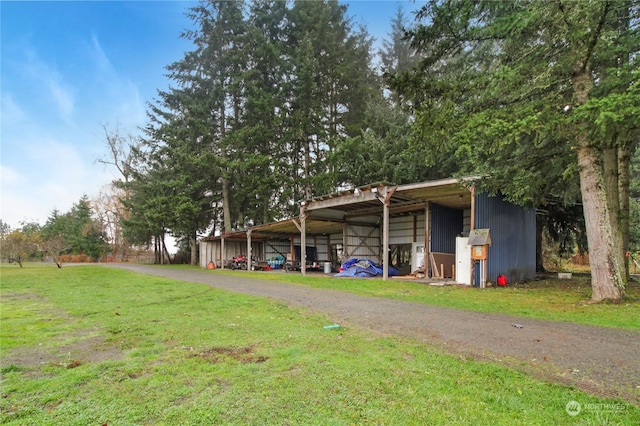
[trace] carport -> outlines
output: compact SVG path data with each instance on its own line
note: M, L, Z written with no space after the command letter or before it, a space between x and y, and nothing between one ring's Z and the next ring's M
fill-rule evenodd
M452 209L471 211L470 229L474 229L474 193L473 182L476 177L446 179L405 185L393 185L381 182L306 200L300 203L300 217L252 227L244 231L232 233L217 237L221 241L223 257L225 241L235 241L246 240L247 257L251 258L252 243L258 241L289 240L293 249L293 238L300 238L300 259L307 259L307 239L316 236L342 235L342 240L349 253L376 251L382 259L383 279L389 279L389 256L384 254L389 253L390 218L415 212L423 212L424 220L424 237L425 244L424 259L425 270L429 267L429 244L431 233L431 213L432 203ZM347 229L372 229L368 234L347 236ZM305 275L307 268L306 261L301 261L300 265L301 273ZM377 231L374 239L370 239L373 229Z
M388 279L389 263L388 256L384 254L389 252L389 217L424 210L424 241L429 242L431 233L430 224L431 203L436 203L442 206L461 210L471 209L471 219L474 215L474 193L473 182L477 177L459 178L454 178L403 185L392 185L381 183L359 187L349 191L315 198L301 203L300 207L299 228L302 242L306 240L306 233L312 229L306 222L314 222L314 217L321 216L324 212L331 211L333 215L341 215L343 223L350 223L357 220L371 220L371 218L382 220L382 238L381 245L383 273L383 280ZM424 264L427 271L429 263L429 244L425 244ZM474 230L473 219L470 225ZM306 247L303 242L300 247Z

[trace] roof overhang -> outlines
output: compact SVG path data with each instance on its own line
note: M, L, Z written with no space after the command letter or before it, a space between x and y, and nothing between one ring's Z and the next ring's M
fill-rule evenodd
M470 208L471 204L473 183L480 176L469 176L470 177L444 179L397 186L382 182L315 198L301 202L301 210L308 214L305 220L306 235L327 235L341 233L346 224L378 227L383 208L383 201L388 201L390 216L412 213L425 210L430 202L458 210ZM228 233L223 236L207 237L204 241L220 240L218 239L245 241L250 233L252 241L281 239L285 240L301 234L300 217L252 227L245 231Z

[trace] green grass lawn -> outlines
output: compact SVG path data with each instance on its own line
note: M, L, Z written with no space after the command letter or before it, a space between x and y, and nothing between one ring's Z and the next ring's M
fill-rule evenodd
M496 312L530 318L569 322L619 328L640 329L640 285L635 281L628 285L625 300L619 304L606 303L596 304L590 303L591 291L590 276L575 276L570 280L547 279L512 285L502 288L490 288L482 289L464 286L430 286L425 284L395 279L384 281L380 279L361 279L326 277L320 274L309 273L305 278L297 273L231 271L220 269L207 272L264 279L272 279L298 285L339 290L366 296L389 298L454 308L484 312ZM179 268L186 266L171 266Z
M1 267L0 339L2 376L0 423L12 425L96 425L311 424L315 425L398 424L548 425L553 424L640 424L640 408L620 401L597 398L571 388L545 382L497 365L451 356L438 349L406 339L382 337L350 326L328 331L324 326L334 322L329 318L265 299L220 291L204 286L96 266L82 266L61 268ZM584 409L575 417L567 415L566 406L571 401L578 401Z

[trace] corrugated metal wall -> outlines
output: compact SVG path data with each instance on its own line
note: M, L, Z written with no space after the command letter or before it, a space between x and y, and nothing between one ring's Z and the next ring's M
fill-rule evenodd
M405 216L402 216L390 218L389 229L389 245L400 244L409 244L414 242L414 235L416 231L415 215L409 215Z
M323 236L317 236L307 237L307 245L313 246L316 248L317 258L319 262L330 261L330 237L322 235Z
M536 222L534 210L520 207L504 201L500 196L490 197L485 193L476 195L476 229L486 228L490 229L492 244L488 253L488 280L495 282L498 274L504 274L511 283L535 277L536 259Z
M206 268L209 262L213 261L218 268L222 265L221 242L218 240L214 241L200 241L200 265L202 268ZM225 241L225 260L230 260L234 257L241 255L246 255L247 251L247 245L246 241ZM264 253L264 244L261 242L256 242L252 241L252 258L259 260L265 260Z
M363 257L364 258L368 258L380 264L381 230L377 227L373 227L354 225L348 225L346 228L346 234L345 239L346 243L346 247L344 247L346 259Z
M468 236L471 228L471 209L465 209L463 212L463 234L464 236Z
M449 208L436 204L431 204L431 251L434 252L454 254L456 249L456 237L463 232L463 211Z
M287 255L291 252L291 245L290 241L278 240L264 242L265 248L265 260L280 256L287 259Z
M199 264L201 268L206 268L210 261L215 261L214 248L214 244L211 242L199 241Z

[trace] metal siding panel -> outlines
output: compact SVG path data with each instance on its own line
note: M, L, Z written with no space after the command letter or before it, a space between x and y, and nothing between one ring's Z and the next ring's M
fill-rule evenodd
M286 258L287 255L290 251L290 243L286 241L270 241L267 243L265 243L265 251L266 259L269 259L273 257L281 256Z
M455 253L456 245L456 237L463 232L463 211L449 208L435 204L431 204L431 252Z
M348 258L366 257L379 263L380 241L379 229L370 227L349 225L347 228L346 245L345 250Z
M469 209L465 209L463 213L463 235L468 235L471 229L471 210Z
M397 244L409 244L413 242L414 230L414 215L409 216L403 216L390 219L389 243L390 245Z
M260 242L252 241L251 246L252 259L253 258L259 261L263 261L265 260L264 255L264 245Z
M415 242L420 243L424 243L425 226L425 215L423 214L418 214L417 217L416 238Z
M324 261L328 261L330 257L327 246L328 246L329 238L327 235L326 237L322 236L316 238L316 246L317 258L320 262Z
M487 279L494 282L499 274L504 274L510 283L535 278L536 239L535 230L536 225L534 209L523 208L507 202L500 196L490 197L485 193L476 195L476 228L489 228L491 233L492 245L489 249L488 260L488 275Z
M207 251L209 250L209 246L208 242L200 241L199 244L199 264L201 268L206 268L208 255Z

